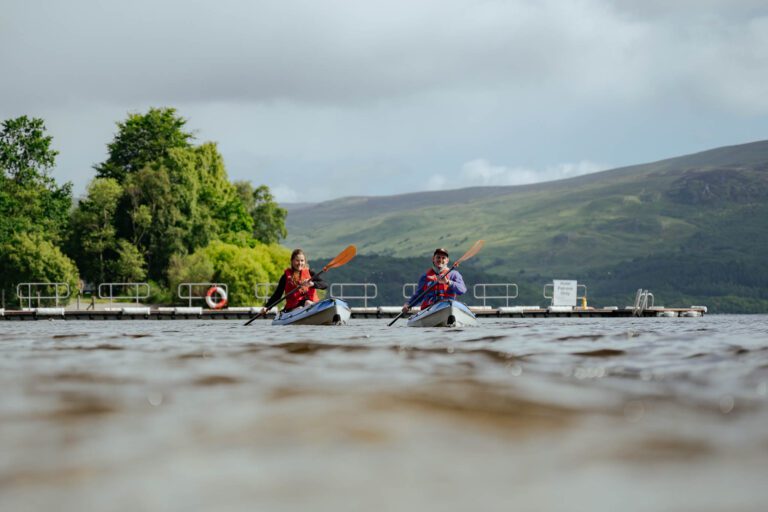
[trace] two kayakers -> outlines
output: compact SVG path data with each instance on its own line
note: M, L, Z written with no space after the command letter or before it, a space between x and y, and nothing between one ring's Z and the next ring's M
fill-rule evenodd
M284 311L289 311L299 307L311 305L319 301L316 289L326 289L329 285L308 268L306 257L302 249L295 249L291 255L291 267L286 269L278 281L277 288L265 304L269 306L275 304L286 294L287 296ZM261 309L261 314L266 314L267 306ZM297 288L301 288L295 293L291 293Z
M420 277L417 287L414 293L404 305L402 309L403 313L407 313L410 308L416 305L412 303L425 291L420 307L423 309L437 302L454 298L458 295L466 293L467 289L461 274L455 269L449 271L449 254L445 248L438 248L433 252L432 262L433 266Z

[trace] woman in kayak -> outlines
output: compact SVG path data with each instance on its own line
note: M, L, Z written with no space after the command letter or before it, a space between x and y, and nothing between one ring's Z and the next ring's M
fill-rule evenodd
M304 252L300 249L295 249L291 255L291 267L285 270L278 283L277 288L267 302L261 313L265 314L270 306L278 302L283 296L287 295L284 311L289 311L299 307L308 306L319 301L316 289L326 289L329 285L314 274L316 273L309 269ZM298 287L298 291L294 292Z
M447 250L443 248L439 248L434 251L432 259L433 266L420 277L417 287L414 293L404 305L402 309L403 313L407 313L419 296L426 291L422 298L421 307L423 309L439 301L453 299L458 295L466 293L467 289L462 277L458 270L448 270L449 256Z

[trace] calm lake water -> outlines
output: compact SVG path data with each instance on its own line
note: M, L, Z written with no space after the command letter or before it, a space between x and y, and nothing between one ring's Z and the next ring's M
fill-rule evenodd
M358 511L365 510L430 510L763 511L768 498L768 316L711 316L700 318L586 319L484 319L479 327L460 330L386 327L388 320L359 320L342 327L273 327L263 320L244 328L242 321L81 321L0 322L0 510L266 510Z

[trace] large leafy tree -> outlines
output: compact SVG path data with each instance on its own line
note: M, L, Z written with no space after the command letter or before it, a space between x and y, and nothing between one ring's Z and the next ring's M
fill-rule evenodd
M51 176L57 153L51 146L53 137L46 135L43 119L23 117L3 121L0 131L0 242L9 240L15 233L30 232L37 232L54 241L59 241L67 224L72 201L71 182L59 186Z
M116 231L114 225L115 215L123 190L116 180L111 178L95 178L88 186L87 195L73 211L71 220L69 246L69 253L73 255L83 271L83 277L94 282L104 282L106 277L107 264L109 260L116 252Z
M98 176L113 178L122 183L128 175L139 171L149 164L155 162L167 156L169 151L174 148L187 148L192 147L190 141L193 137L193 133L182 130L188 121L178 115L174 108L152 108L145 114L130 114L126 121L117 123L118 131L114 139L108 146L109 157L106 161L95 166Z
M177 148L169 151L166 157L128 176L125 181L126 208L118 213L117 223L121 228L121 236L133 241L146 258L150 278L165 281L165 273L171 258L175 254L189 254L215 240L224 240L240 245L247 245L254 223L241 201L234 186L228 180L222 158L214 144L207 143L200 146L188 148Z
M287 210L280 207L266 185L262 185L254 189L250 182L240 181L235 183L240 198L254 222L253 236L262 243L269 244L276 243L288 236L285 222L287 215Z
M74 263L61 252L56 245L62 237L67 226L72 199L70 182L59 186L51 176L57 153L52 147L52 137L47 135L43 119L23 117L3 121L0 131L0 284L7 298L14 296L17 283L25 282L67 282L72 286L76 285L78 273Z
M95 166L100 180L119 185L121 192L114 208L114 195L109 196L110 207L95 208L95 198L88 197L79 214L101 210L104 215L98 219L93 215L78 219L77 225L87 225L82 220L88 220L93 229L80 231L77 237L82 247L91 239L92 266L100 271L91 273L122 281L143 277L160 284L168 284L169 266L178 275L179 267L172 262L192 262L187 257L218 242L245 249L261 245L259 241L270 243L285 235L284 210L263 206L273 201L266 186L247 193L248 207L237 188L229 181L222 157L214 143L191 145L192 133L185 131L186 121L171 108L152 109L144 114L130 114L126 121L118 123L118 131L109 146L109 155L106 161ZM268 230L273 236L254 237L257 230L253 215L256 210L270 217ZM94 223L111 217L110 225Z

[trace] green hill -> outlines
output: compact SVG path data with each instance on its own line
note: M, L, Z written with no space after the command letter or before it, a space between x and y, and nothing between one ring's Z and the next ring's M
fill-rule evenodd
M349 243L356 243L361 254L400 258L421 257L426 261L436 245L449 247L458 256L477 239L486 239L486 248L472 263L478 270L511 282L528 283L533 291L553 278L572 278L588 284L590 296L602 304L624 304L638 287L649 288L667 304L705 303L720 311L768 311L768 271L764 262L768 244L768 141L761 141L553 182L511 187L482 187L381 197L349 197L290 210L287 222L289 234L287 245L304 247L314 256L332 256ZM540 295L529 300L542 301Z

